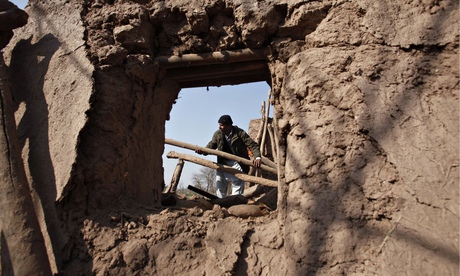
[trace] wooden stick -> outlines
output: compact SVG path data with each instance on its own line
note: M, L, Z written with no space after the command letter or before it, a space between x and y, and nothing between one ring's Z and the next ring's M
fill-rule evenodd
M263 129L264 121L265 102L266 101L262 101L261 108L260 113L261 111L261 119L259 127L257 136L256 137L256 141L260 146L261 142Z
M174 172L169 185L167 189L166 188L166 193L175 193L179 182L184 164L184 161L181 159L179 159L174 171Z
M243 172L228 166L220 164L201 158L187 154L183 154L172 151L170 151L167 155L168 158L179 158L191 162L204 166L220 171L232 174L243 181L252 182L263 185L273 187L278 187L278 182L276 181L248 175Z
M264 123L265 118L264 117L265 105L265 101L262 101L261 108L260 113L261 111L261 118L259 126L258 135L257 133L256 141L258 145L261 145L262 136ZM254 169L254 175L258 177L262 174L261 173L260 170L256 169ZM260 147L261 156L263 156L263 149L264 148ZM264 159L266 158L262 158L262 162L266 164L266 163Z
M281 160L280 144L280 139L278 135L279 135L278 122L276 118L276 114L275 113L273 119L274 137L276 149L276 158L277 170L278 172L283 171ZM278 180L280 177L279 173L277 176ZM285 162L285 161L286 160L282 161Z
M262 154L264 154L265 150L266 140L267 126L269 118L270 102L271 93L271 89L269 89L268 93L268 97L267 104L265 107L265 112L263 129L261 142L260 145L260 149Z
M190 185L188 185L188 189L201 195L207 197L212 200L218 199L218 197L214 195L200 189Z
M178 141L171 139L165 138L165 143L167 144L176 146L188 149L193 150L201 149L203 153L211 154L214 155L239 162L249 166L253 166L253 165L252 161L238 156L234 155L221 151L207 148L183 142ZM263 170L271 173L277 175L277 170L266 165L262 164L261 164L260 168Z
M277 164L273 161L272 161L267 157L263 156L262 161L264 164L274 169L277 169Z
M272 155L275 165L277 162L277 155L274 135L273 130L273 125L268 123L267 128L269 135L271 147Z

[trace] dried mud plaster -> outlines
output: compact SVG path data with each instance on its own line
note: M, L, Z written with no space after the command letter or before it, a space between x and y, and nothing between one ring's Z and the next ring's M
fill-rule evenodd
M46 1L36 0L28 5L29 23L17 32L3 53L11 75L11 86L17 110L15 114L28 176L51 257L55 262L54 270L63 274L218 275L244 275L431 274L458 275L459 194L458 99L459 82L458 55L458 2L448 0L419 2L399 0L388 3L377 1L152 1ZM273 92L274 123L280 151L278 158L280 165L277 210L263 217L244 219L228 216L228 211L217 206L210 210L197 203L179 211L160 207L163 178L164 125L182 87L155 59L161 57L207 54L222 51L239 51L245 49L270 49L265 58L267 78Z

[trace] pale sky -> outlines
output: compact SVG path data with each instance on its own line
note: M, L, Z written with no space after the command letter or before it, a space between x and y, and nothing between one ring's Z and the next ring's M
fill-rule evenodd
M21 9L25 9L24 8L28 2L27 0L8 0L13 3Z
M201 146L205 146L210 140L213 134L218 128L217 120L222 115L227 114L232 117L234 124L248 132L249 120L262 118L260 112L263 101L267 101L267 95L270 88L266 82L259 82L242 85L215 87L209 87L209 92L205 87L201 88L183 89L180 93L179 98L173 108L170 115L171 119L166 124L166 138L177 140ZM164 175L164 179L167 186L170 181L178 160L165 158L166 153L173 151L190 154L195 154L193 151L167 145L165 145L165 152L163 156L163 162L165 170ZM181 182L185 187L191 183L191 178L193 173L198 173L201 166L186 162L182 171ZM28 2L24 0L9 0L23 10ZM212 161L216 161L216 156L199 156Z

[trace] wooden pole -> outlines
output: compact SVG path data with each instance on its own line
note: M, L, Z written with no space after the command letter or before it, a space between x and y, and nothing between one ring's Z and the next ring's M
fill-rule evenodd
M206 65L211 64L240 62L258 60L266 60L270 52L268 48L258 49L248 49L237 50L233 51L225 50L217 52L198 54L185 54L181 56L162 56L155 58L155 61L159 63L163 67L168 68L185 67Z
M262 101L261 108L260 113L261 111L261 120L259 126L259 128L256 139L257 144L261 145L262 135L263 131L265 107L265 101ZM261 173L259 172L261 171L255 168L254 169L252 173L254 174L254 175L259 177ZM261 157L262 156L264 155L262 146L261 148L260 146ZM262 162L265 163L265 158L262 158Z
M268 157L263 156L262 161L264 164L272 168L277 169L277 162L276 164L273 160L272 162Z
M261 108L260 113L261 111L261 119L259 127L258 132L256 139L256 141L260 146L262 137L264 123L265 105L265 101L262 101ZM262 149L261 152L262 156L263 155L262 153Z
M263 129L261 143L260 142L260 147L261 153L265 151L266 139L267 128L269 117L270 104L271 92L271 88L268 92L268 96L267 105L265 105L265 112Z
M171 139L165 138L165 143L167 144L176 146L181 147L187 149L194 150L201 149L203 153L211 154L214 155L239 162L249 166L253 166L253 165L252 161L238 156L234 155L221 151L207 148L183 142L178 141ZM261 164L260 168L263 170L271 173L277 175L277 170L266 165L262 164Z
M267 128L269 135L271 147L272 155L275 165L277 162L277 152L276 148L274 135L273 130L273 125L268 123Z
M184 161L181 159L179 159L174 171L174 172L169 185L165 192L168 193L175 193L180 180L181 175L184 165Z
M274 137L276 148L276 157L277 163L276 161L278 174L276 178L281 179L280 174L282 171L284 175L284 170L281 163L281 157L280 140L279 136L278 122L276 118L276 114L275 113L273 120L274 133ZM284 167L284 162L283 165Z
M191 162L204 166L220 171L232 174L243 181L252 182L263 185L273 187L278 187L278 182L276 181L248 175L243 172L228 166L216 163L205 159L190 155L186 154L177 153L177 152L172 151L167 154L167 158L179 158Z

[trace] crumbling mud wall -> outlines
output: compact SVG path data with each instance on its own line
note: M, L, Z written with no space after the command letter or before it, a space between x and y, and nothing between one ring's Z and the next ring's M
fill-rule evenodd
M439 260L451 265L444 267L446 274L454 273L457 264L456 237L458 231L456 202L458 182L452 172L456 171L457 162L448 145L457 143L456 119L449 114L433 114L430 110L447 107L456 110L458 105L456 93L444 88L445 83L428 74L412 74L421 67L428 71L438 70L445 77L449 75L454 86L456 77L450 73L457 59L456 53L446 54L434 49L427 53L411 52L379 46L361 46L357 49L335 48L332 55L329 49L314 49L300 53L287 63L288 80L284 82L281 94L284 113L279 117L280 129L286 133L285 179L286 183L285 211L286 249L299 256L301 270L307 272L322 266L319 262L332 260L341 255L334 269L341 273L357 265L353 260L373 254L385 261L384 274L392 274L402 266L406 272L434 266ZM295 80L306 85L300 99L290 83ZM435 94L451 99L449 103L430 99ZM451 65L433 65L434 57L448 61ZM408 262L404 258L413 254L423 258ZM305 240L298 241L298 235L305 236ZM307 254L301 248L310 248ZM415 134L422 129L424 134ZM330 81L331 75L338 76ZM382 241L388 235L389 239Z
M403 271L416 274L438 267L438 273L450 275L458 273L458 124L458 32L450 28L449 20L455 20L457 5L452 2L426 3L417 7L405 2L387 4L368 2L345 2L338 8L331 7L327 16L314 32L306 36L304 50L289 57L283 66L285 77L279 85L279 101L275 108L279 126L285 140L285 182L282 209L285 234L285 249L293 258L289 260L303 273L318 271L345 273L349 271L369 271L372 262L377 265L375 273L389 275Z
M390 3L371 1L174 1L74 1L32 1L27 9L31 22L17 33L5 54L12 76L12 87L17 106L17 120L32 189L44 210L42 218L50 234L54 231L63 238L52 241L58 269L114 273L153 272L162 275L198 272L201 266L216 274L247 273L261 275L285 274L289 275L371 273L382 275L432 273L453 275L458 273L458 201L459 197L458 92L458 3L454 1L394 1ZM277 217L266 225L212 219L206 224L195 224L195 232L178 224L185 221L176 216L167 221L169 238L152 232L158 220L147 222L150 231L133 234L106 226L105 219L87 219L92 213L135 204L158 206L163 182L162 156L165 122L181 87L178 83L168 79L155 57L265 47L270 49L267 59L274 96L274 119L281 150ZM104 228L97 234L91 228ZM143 260L131 257L141 253ZM228 247L233 249L220 256ZM195 258L187 265L182 262Z

